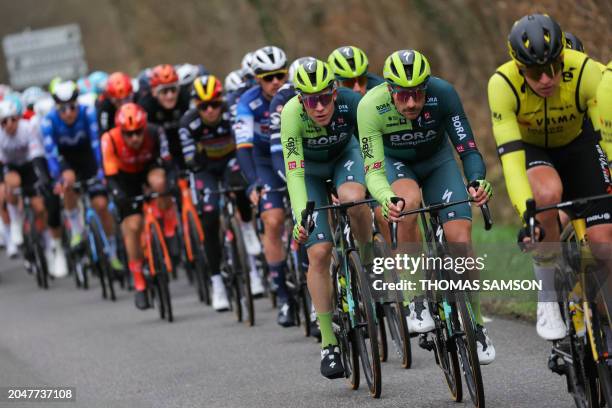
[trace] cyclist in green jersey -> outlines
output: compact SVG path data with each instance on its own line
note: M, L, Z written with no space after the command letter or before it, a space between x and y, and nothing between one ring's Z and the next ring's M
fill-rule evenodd
M396 196L404 199L404 208L409 209L418 208L423 200L427 204L467 199L469 192L478 206L484 205L492 195L491 185L485 178L485 165L475 143L471 129L458 94L450 83L431 75L429 62L420 52L412 50L401 50L393 53L386 60L383 73L386 82L375 87L363 97L358 108L358 123L368 189L381 205L384 217L399 223L398 238L400 242L420 242L416 216L397 218L403 209L401 203L393 204L390 199ZM445 234L449 242L466 244L463 256L472 256L471 244L471 207L467 204L451 206L440 214ZM471 298L477 324L478 353L481 364L488 364L494 359L495 350L484 328L478 296L474 294ZM410 331L424 333L435 328L425 300L419 297L410 306L408 321ZM462 160L465 177L469 182L478 181L480 188L466 190L465 183L455 161L449 139Z
M380 77L368 71L368 59L364 51L357 47L353 46L342 46L333 51L328 58L328 63L332 68L336 76L337 84L350 89L363 95L371 89L385 81Z
M314 200L317 207L328 204L326 181L331 179L338 192L338 197L341 202L357 201L365 198L364 164L357 140L356 111L361 95L345 88L336 89L333 72L328 64L320 60L308 59L295 70L294 85L298 93L284 107L281 114L281 142L284 156L287 185L295 220L294 237L298 242L306 244L309 261L307 283L320 325L321 337L321 374L330 379L344 377L344 372L337 340L332 327L332 283L329 273L332 249L332 234L330 230L327 211L314 213L315 228L310 234L301 226L302 214L308 200ZM353 229L364 265L372 265L371 245L365 245L371 238L371 223L362 221L353 223ZM349 213L352 219L370 220L369 208L363 205L350 208Z

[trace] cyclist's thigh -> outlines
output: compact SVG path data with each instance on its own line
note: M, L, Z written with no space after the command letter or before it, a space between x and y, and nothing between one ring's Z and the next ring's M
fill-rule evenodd
M354 138L352 141L344 150L340 157L335 161L333 169L333 179L335 187L338 191L342 184L349 182L354 182L365 186L364 163L358 143Z
M327 185L326 180L332 176L332 166L328 163L321 163L305 160L305 182L308 200L315 202L315 208L329 204ZM316 211L312 214L315 226L307 241L306 246L308 248L314 244L326 242L333 242L332 235L329 223L328 211Z
M285 184L283 180L277 175L272 166L271 161L267 162L256 162L256 172L258 177L264 185L264 189L277 189L283 187ZM263 212L273 209L284 209L283 198L283 192L269 192L262 194L260 201L260 205Z
M117 181L119 189L124 193L126 197L134 197L143 194L143 187L146 183L147 171L135 173L120 173L115 177ZM126 200L127 201L116 203L119 215L120 222L133 215L142 214L142 206L141 204L134 206Z
M586 134L581 136L567 147L567 151L558 152L559 171L564 189L563 200L569 200L604 194L612 194L612 187L609 169L607 163L607 158L596 137ZM587 228L596 225L612 223L612 199L592 203L584 213L586 220ZM583 132L594 131L588 126L583 129Z
M438 203L463 200L468 198L467 191L459 168L454 158L450 149L443 149L432 156L420 162L414 164L413 168L415 172L419 177L420 184L422 188L423 199L426 205ZM471 209L468 203L455 205L441 211L440 216L442 223L454 220L461 219L471 220Z
M210 192L217 190L219 186L219 180L223 178L218 173L214 173L207 169L198 172L195 176L196 188L197 191L203 191L202 200L202 210L207 213L218 211L219 198L219 194Z
M528 179L537 205L543 206L558 203L561 199L563 188L556 164L547 150L540 147L527 144L523 144L526 158L526 167Z

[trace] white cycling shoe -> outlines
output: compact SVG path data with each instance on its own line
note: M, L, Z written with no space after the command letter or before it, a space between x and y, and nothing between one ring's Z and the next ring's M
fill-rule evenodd
M11 220L10 225L10 239L11 243L17 246L21 245L23 244L23 240L22 227L23 219L21 218L17 220Z
M229 310L229 301L227 296L226 289L220 274L215 275L211 276L212 288L212 303L213 309L219 312Z
M426 301L421 299L421 300L412 301L409 306L409 315L407 316L408 330L412 333L425 333L435 329L435 324L432 318Z
M560 313L558 302L538 302L537 309L537 323L536 327L538 335L545 340L558 340L564 338L566 335L567 329Z
M241 228L247 252L251 255L256 256L261 253L262 249L259 239L251 222L241 222Z
M65 278L68 274L68 267L66 257L63 248L61 244L57 245L54 245L53 252L53 263L48 264L50 276L51 275L56 278Z
M250 273L250 280L251 294L254 296L259 296L263 294L264 292L264 287L259 272L256 270L251 270Z
M494 361L496 354L495 349L486 329L480 325L476 325L476 342L478 358L481 365L485 365L489 364Z

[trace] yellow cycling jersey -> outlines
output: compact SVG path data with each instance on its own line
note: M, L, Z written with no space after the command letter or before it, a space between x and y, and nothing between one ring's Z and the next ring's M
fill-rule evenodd
M597 98L598 108L600 115L600 127L602 139L601 144L608 157L608 161L612 161L612 60L606 67L597 91Z
M499 67L489 80L488 89L489 106L491 111L494 136L501 159L508 192L517 212L521 215L525 212L525 201L532 196L526 173L525 154L521 143L526 143L545 148L555 148L567 145L581 134L585 112L589 115L594 127L598 130L600 121L597 109L596 93L602 74L596 62L584 54L573 50L565 50L562 78L558 87L552 96L545 98L539 96L530 88L514 61L510 61Z

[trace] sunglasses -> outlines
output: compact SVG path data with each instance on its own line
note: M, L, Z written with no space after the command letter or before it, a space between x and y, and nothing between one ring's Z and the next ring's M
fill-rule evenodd
M74 111L78 108L77 107L76 103L64 103L66 104L62 104L58 105L58 108L57 108L60 113L64 113L68 111L68 110L73 111Z
M324 93L313 95L306 95L302 94L301 99L304 106L310 109L315 109L319 103L324 107L329 105L333 100L334 90Z
M209 102L203 102L197 105L197 107L200 111L204 112L205 111L209 108L213 109L217 109L222 106L222 101L213 101Z
M284 80L287 74L287 70L283 70L262 74L257 75L257 78L259 78L266 82L271 82L275 79L276 79L280 81Z
M163 95L165 95L169 93L171 93L173 94L178 92L178 86L163 86L158 88L158 92Z
M122 134L124 138L129 139L142 136L144 133L144 128L140 128L132 131L122 131Z
M526 76L533 80L539 81L542 75L542 74L546 74L548 78L554 78L556 74L562 70L563 66L563 61L560 59L557 60L545 65L541 65L527 66L522 68L521 70L524 74Z
M343 87L352 88L355 86L355 83L358 83L360 87L362 87L366 85L367 81L367 77L365 76L358 76L360 77L353 78L349 78L340 80L340 83Z
M0 123L2 127L4 127L8 124L9 120L11 122L16 122L20 119L16 116L12 116L10 117L4 118Z
M397 100L402 103L407 103L411 97L415 101L424 97L426 92L427 86L421 86L410 88L396 87L392 87L392 93L396 95Z

